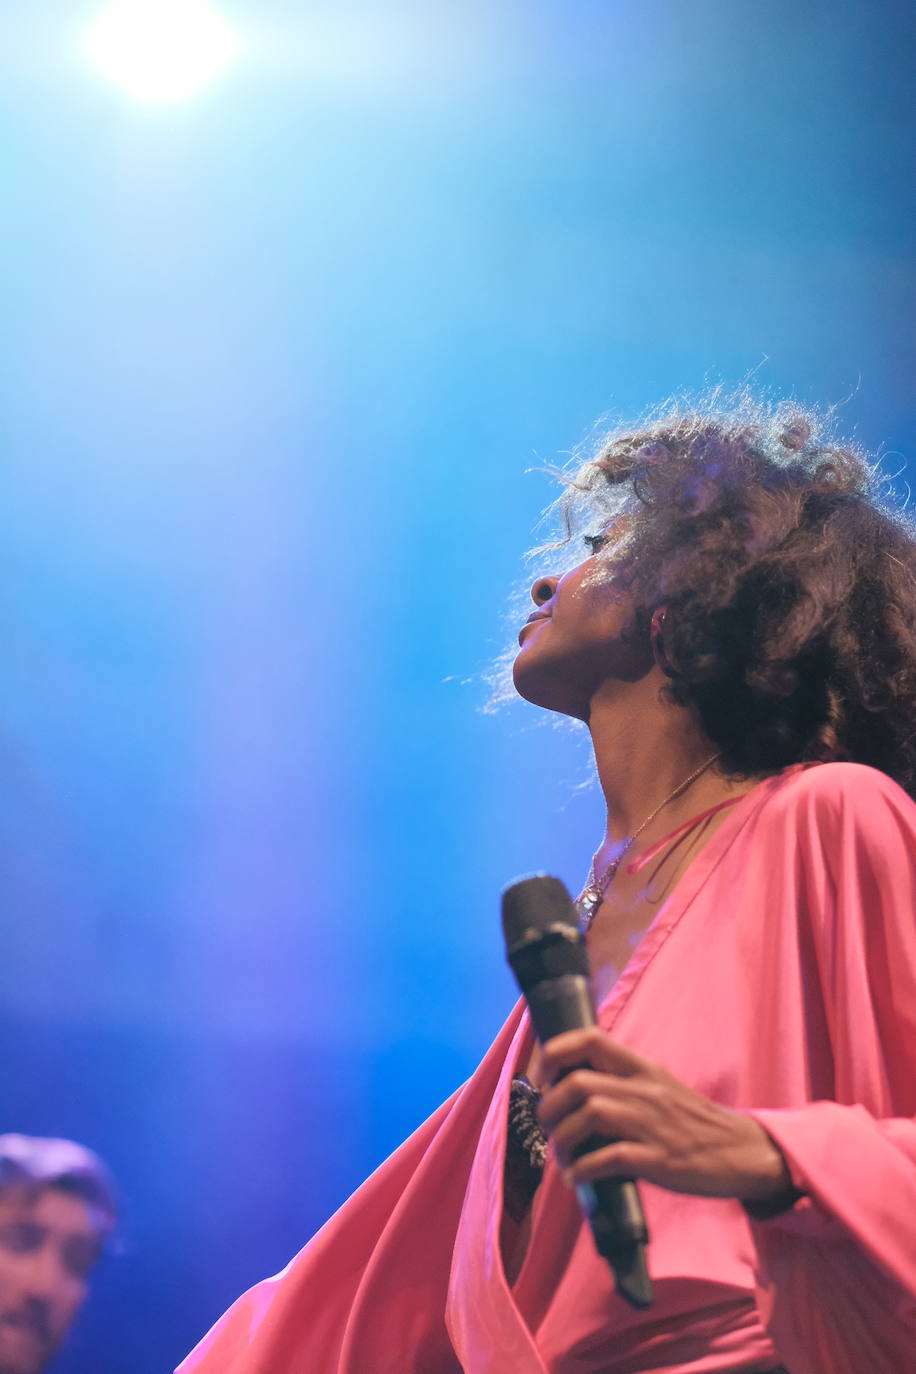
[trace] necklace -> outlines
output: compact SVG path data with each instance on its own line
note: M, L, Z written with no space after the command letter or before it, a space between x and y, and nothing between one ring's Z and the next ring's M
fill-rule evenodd
M588 931L607 890L619 869L622 862L638 837L664 808L681 794L709 768L722 755L720 750L708 759L684 780L657 806L625 841L620 853L607 865L599 879L595 867L597 852L592 859L586 883L575 904L580 917L580 928L583 933Z

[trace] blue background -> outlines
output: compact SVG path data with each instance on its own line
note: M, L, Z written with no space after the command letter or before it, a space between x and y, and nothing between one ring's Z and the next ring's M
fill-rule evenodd
M243 0L221 5L246 43L235 68L192 102L158 109L139 105L85 63L82 33L101 6L76 0L33 0L0 19L4 210L0 547L3 551L0 839L2 1128L72 1136L97 1148L115 1170L124 1199L123 1253L106 1262L60 1374L163 1374L246 1285L279 1268L380 1159L469 1072L514 999L498 935L498 891L516 873L548 867L577 884L600 833L602 815L576 733L521 707L484 715L486 669L519 622L506 605L552 483L535 468L563 458L602 413L633 414L676 389L755 374L763 387L842 407L841 425L902 469L915 452L913 5L648 0L322 4Z

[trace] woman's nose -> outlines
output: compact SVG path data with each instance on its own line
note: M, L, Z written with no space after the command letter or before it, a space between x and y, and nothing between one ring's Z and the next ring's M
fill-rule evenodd
M541 606L551 600L555 593L559 581L559 577L544 577L537 580L531 588L531 597L536 606Z

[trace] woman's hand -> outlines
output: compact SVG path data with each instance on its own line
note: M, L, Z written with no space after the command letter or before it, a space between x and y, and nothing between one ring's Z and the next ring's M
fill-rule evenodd
M620 1176L647 1180L676 1192L753 1201L767 1201L792 1192L791 1178L781 1151L754 1118L720 1106L691 1089L661 1067L638 1056L596 1027L561 1034L545 1044L540 1053L540 1081L546 1085L538 1112L566 1178L572 1185L607 1177ZM614 1141L574 1160L575 1148L595 1135ZM556 1083L558 1075L569 1070L568 1076Z

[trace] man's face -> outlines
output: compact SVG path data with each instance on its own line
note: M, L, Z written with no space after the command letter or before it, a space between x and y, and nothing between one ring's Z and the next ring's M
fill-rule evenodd
M50 1186L33 1190L19 1188L0 1193L0 1374L39 1374L56 1353L86 1295L88 1275L100 1252L100 1237L88 1205L78 1197Z

